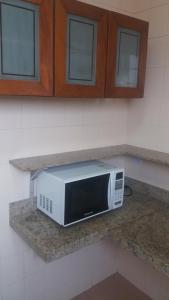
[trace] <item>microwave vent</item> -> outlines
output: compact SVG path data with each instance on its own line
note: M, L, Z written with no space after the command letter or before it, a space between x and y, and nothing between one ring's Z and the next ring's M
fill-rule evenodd
M50 199L46 198L46 210L49 211L49 200Z
M44 195L43 196L43 209L47 208L46 207L46 199Z
M53 203L51 199L50 201L50 212L52 215L53 211Z
M43 197L41 193L40 195L40 207L42 207L43 199Z
M53 211L53 204L52 200L51 200L44 195L40 194L40 207L44 208L42 209L45 210L51 213L52 215Z

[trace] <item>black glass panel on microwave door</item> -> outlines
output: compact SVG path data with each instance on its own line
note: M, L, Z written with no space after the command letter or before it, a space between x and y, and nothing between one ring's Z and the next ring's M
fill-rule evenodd
M73 182L66 184L65 195L65 225L79 220L90 216L100 212L108 210L108 187L110 174L106 174L102 175Z

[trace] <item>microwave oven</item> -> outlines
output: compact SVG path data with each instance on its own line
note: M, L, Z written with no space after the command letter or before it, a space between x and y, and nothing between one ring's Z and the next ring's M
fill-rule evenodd
M99 161L90 161L88 162L78 163L56 167L52 167L42 171L37 178L37 208L62 226L66 227L73 224L120 207L123 205L124 183L124 169L120 169Z

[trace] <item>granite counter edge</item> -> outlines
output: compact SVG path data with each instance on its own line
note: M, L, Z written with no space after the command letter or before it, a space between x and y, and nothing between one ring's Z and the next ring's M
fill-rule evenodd
M122 145L118 145L98 148L81 150L61 153L31 157L14 159L9 161L10 164L22 171L33 172L45 168L52 166L56 166L73 163L81 161L94 160L106 159L111 158L114 156L127 156L134 157L148 161L169 166L169 154L163 152L134 146L125 144L120 144Z

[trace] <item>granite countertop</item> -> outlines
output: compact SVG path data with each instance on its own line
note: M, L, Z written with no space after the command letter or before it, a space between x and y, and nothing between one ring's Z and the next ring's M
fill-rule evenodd
M71 253L81 248L94 243L100 240L108 237L117 242L125 249L131 250L134 254L153 264L155 268L165 273L169 276L169 203L159 200L144 190L143 194L139 191L134 191L133 197L125 198L123 207L105 214L72 226L68 228L63 228L36 209L35 200L24 200L10 204L10 225L35 251L45 262L49 262Z
M135 255L139 257L152 264L154 268L165 273L169 277L169 205L165 204L163 208L156 211L148 216L144 216L135 222L130 222L124 225L124 224L119 228L118 232L112 232L110 237L114 240L117 240L123 249L131 250Z
M123 145L118 145L98 148L81 150L62 153L53 154L31 157L25 158L21 158L10 160L10 164L19 169L23 171L27 171L32 172L46 168L51 166L55 166L77 162L81 161L94 160L106 159L111 158L114 156L121 156L121 155L134 157L145 160L161 164L168 165L169 167L169 154L162 152L143 148L130 145L122 144Z

